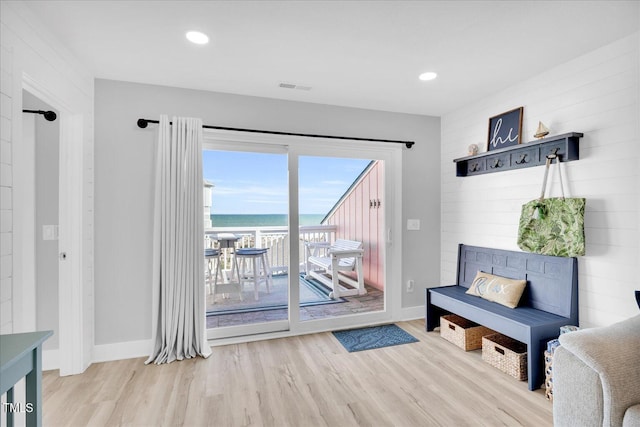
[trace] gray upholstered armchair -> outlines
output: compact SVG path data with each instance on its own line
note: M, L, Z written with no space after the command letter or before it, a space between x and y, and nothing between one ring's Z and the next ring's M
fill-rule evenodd
M561 346L555 350L553 360L553 411L554 423L556 427L575 426L640 426L640 315L609 326L589 329L561 335L560 340Z

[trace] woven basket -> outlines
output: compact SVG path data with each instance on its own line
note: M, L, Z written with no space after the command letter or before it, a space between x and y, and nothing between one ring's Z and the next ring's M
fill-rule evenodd
M527 346L523 343L500 334L494 334L482 338L482 359L486 362L517 379L522 381L527 380Z
M553 358L553 354L547 351L544 352L545 370L545 396L548 400L553 401L553 380L552 376L553 374L552 370Z
M474 350L482 348L482 336L495 334L495 331L480 325L454 314L450 314L440 317L440 333L441 337L461 348L466 351Z

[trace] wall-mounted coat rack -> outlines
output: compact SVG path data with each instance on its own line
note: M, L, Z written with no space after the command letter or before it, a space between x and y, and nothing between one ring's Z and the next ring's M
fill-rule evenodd
M560 156L562 163L579 159L579 138L583 137L583 133L571 132L501 149L494 150L479 154L455 159L456 167L456 176L462 177L544 165L547 154Z

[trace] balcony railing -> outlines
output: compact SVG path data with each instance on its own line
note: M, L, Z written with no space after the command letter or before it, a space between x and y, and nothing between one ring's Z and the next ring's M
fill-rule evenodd
M215 239L215 235L222 233L231 233L240 238L235 242L234 248L222 248L220 261L224 270L231 270L232 253L234 249L255 247L260 248L269 248L268 257L272 274L286 274L289 270L289 228L285 226L271 226L269 227L214 227L205 229L205 247L214 248L220 248L219 242ZM299 252L302 258L305 253L305 242L330 242L335 241L336 225L317 225L315 226L299 226ZM305 259L300 259L300 271L304 271L305 265Z

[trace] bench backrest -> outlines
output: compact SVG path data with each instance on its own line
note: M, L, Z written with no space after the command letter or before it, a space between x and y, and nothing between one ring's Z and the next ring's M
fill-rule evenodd
M578 319L578 282L577 259L573 258L558 257L529 253L471 246L459 244L457 284L468 288L474 279L476 274L480 271L514 279L527 279L527 286L518 306L531 307L561 316Z

